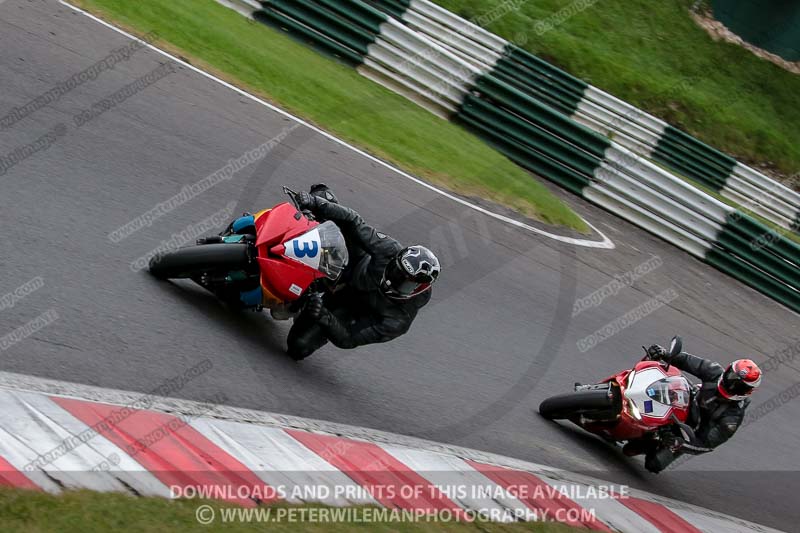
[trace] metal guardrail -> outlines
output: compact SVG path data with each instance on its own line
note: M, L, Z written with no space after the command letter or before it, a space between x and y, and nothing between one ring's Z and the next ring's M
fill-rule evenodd
M363 75L407 97L440 116L454 120L478 134L517 163L645 229L775 299L800 313L800 247L792 242L665 169L679 167L705 185L747 200L760 193L759 210L787 223L794 207L792 195L777 196L779 188L764 189L766 179L741 167L733 179L723 177L730 159L649 115L556 69L547 63L426 0L290 0L263 1L263 19L297 33L356 66Z
M724 197L733 201L788 230L797 231L800 221L800 194L790 189L655 117L542 61L531 54L426 0L411 0L400 16L412 29L426 34L436 41L443 30L466 35L469 44L460 46L458 42L451 42L452 47L468 54L475 45L508 58L497 67L502 71L506 63L526 64L527 70L527 90L540 93L550 104L571 115L573 119L600 133L613 136L615 141L640 155L653 158L662 164L718 192ZM373 0L372 4L384 5L388 0Z

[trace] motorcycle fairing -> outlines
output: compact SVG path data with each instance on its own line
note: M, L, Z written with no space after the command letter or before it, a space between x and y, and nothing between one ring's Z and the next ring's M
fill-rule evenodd
M269 257L259 257L258 260L261 271L261 285L271 295L284 302L296 300L314 280L322 275L300 263Z
M635 365L633 369L622 371L605 379L600 383L610 383L616 386L620 394L621 406L618 419L612 424L605 422L588 422L580 424L587 430L614 440L627 440L639 438L657 428L668 424L668 418L661 418L654 416L656 402L652 403L653 410L646 413L644 401L653 400L647 394L646 387L664 377L677 377L682 376L680 370L671 365L667 370L660 362L643 360ZM658 374L657 378L650 381L649 376L653 374L644 375L645 387L644 394L634 394L634 401L640 416L639 420L634 416L629 407L631 400L627 391L629 382L638 381L635 374L648 371L653 368ZM681 422L685 422L688 417L689 407L681 409L672 408L673 412ZM634 379L630 379L632 372ZM667 417L672 415L668 412Z
M635 404L639 411L643 420L649 418L662 420L669 418L673 413L684 422L687 415L686 409L680 409L660 401L649 392L650 388L658 382L668 377L675 380L683 380L687 396L690 389L689 383L680 375L671 374L660 365L655 365L636 370L628 376L627 384L624 395L627 400Z
M256 243L260 257L263 246L270 247L288 240L309 230L319 224L303 216L295 207L288 203L284 203L257 214L255 223L257 236ZM264 257L269 250L264 249Z
M322 254L319 230L313 228L312 230L298 236L283 243L285 256L305 264L311 268L317 270L320 265L320 259Z
M303 254L301 242L305 242L302 237L319 225L316 221L312 221L301 214L295 207L288 203L284 203L273 208L255 215L257 259L261 274L261 285L264 292L265 301L295 301L314 280L323 275L300 257L288 257L288 250L283 244L290 244L294 252L293 240L299 238L298 245L299 253L294 255ZM273 247L280 252L275 254ZM320 261L317 256L317 266Z

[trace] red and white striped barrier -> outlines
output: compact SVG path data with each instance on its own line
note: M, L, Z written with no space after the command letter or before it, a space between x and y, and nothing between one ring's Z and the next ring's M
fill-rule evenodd
M279 500L291 502L318 502L335 506L370 504L417 513L437 513L465 519L477 516L495 520L554 520L594 530L635 532L776 531L695 506L543 466L495 455L361 428L237 408L99 388L0 372L0 484L52 492L77 488L169 497L204 497L223 500L250 507Z

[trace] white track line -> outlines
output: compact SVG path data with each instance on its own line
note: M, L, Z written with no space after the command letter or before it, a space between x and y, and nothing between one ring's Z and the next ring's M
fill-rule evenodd
M276 112L295 121L329 139L381 165L414 182L451 200L503 222L561 242L589 248L614 249L615 245L610 239L589 222L584 220L590 228L602 237L601 241L579 239L553 234L505 216L492 212L433 186L350 144L299 118L215 76L179 59L169 53L141 40L137 37L63 0L59 0L60 3L119 33L180 64Z

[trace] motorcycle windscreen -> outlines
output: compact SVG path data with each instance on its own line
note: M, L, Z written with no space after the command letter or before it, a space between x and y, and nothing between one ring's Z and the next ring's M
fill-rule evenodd
M337 280L348 263L348 252L344 238L338 227L332 221L326 221L311 230L284 243L285 256L291 258L319 271L332 280Z
M690 399L690 386L687 380L682 376L669 376L652 383L647 387L646 392L647 396L658 403L681 409L685 408L689 405Z

